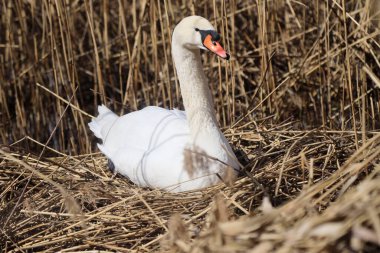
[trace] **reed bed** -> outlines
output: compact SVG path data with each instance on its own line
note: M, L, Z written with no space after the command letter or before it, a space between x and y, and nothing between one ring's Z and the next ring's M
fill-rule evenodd
M0 171L0 249L5 252L77 252L93 250L112 252L373 252L380 251L380 183L379 179L380 137L379 133L380 43L379 2L375 0L301 0L159 1L45 1L4 0L0 4ZM226 136L235 148L244 169L237 181L232 185L225 183L199 191L177 194L138 188L125 178L112 174L107 167L107 161L95 148L96 141L87 126L98 104L104 103L122 114L151 104L169 108L182 108L180 93L170 54L172 28L184 17L193 14L209 18L223 37L222 45L233 55L229 63L203 53L203 61L213 95L218 118Z

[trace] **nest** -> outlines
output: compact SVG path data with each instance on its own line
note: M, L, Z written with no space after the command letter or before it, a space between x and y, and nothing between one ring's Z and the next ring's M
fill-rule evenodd
M274 129L263 129L253 136L237 131L226 135L233 141L256 138L256 144L250 148L243 146L249 157L244 174L232 185L221 184L203 190L177 194L137 187L125 178L113 175L107 168L107 162L103 156L95 154L49 158L23 154L14 150L1 151L1 215L1 234L2 248L7 252L44 251L73 251L94 250L140 252L248 252L307 252L336 251L343 252L353 250L371 251L379 247L380 183L380 168L377 164L380 157L380 135L375 135L356 150L352 132L333 133L324 131L294 131L278 126Z

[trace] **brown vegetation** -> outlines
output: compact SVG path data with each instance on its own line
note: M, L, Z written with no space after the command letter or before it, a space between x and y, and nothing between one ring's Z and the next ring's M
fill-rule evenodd
M380 168L379 101L380 75L379 6L377 0L312 0L148 1L63 1L4 0L0 4L0 139L3 144L0 148L0 248L7 252L48 251L78 251L94 249L110 251L237 252L326 252L377 251L380 246ZM208 54L203 54L203 61L210 83L219 120L227 137L239 153L246 172L232 186L223 184L196 192L177 194L138 188L122 177L114 176L108 171L105 158L96 151L94 139L87 126L98 104L105 103L119 113L136 110L148 105L157 105L168 108L181 107L180 93L171 58L170 43L172 29L181 18L194 14L209 18L223 37L222 43L233 57L228 63Z

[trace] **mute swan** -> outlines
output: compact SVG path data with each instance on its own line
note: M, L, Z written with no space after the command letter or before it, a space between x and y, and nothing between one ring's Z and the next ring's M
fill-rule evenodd
M208 20L198 16L185 17L175 28L172 37L172 53L180 84L181 91L186 112L178 110L169 110L154 106L149 106L141 110L124 115L120 117L113 113L104 104L98 107L99 115L89 123L90 130L104 142L98 145L99 149L112 161L117 172L127 177L136 184L142 187L157 188L174 192L181 192L203 188L220 182L220 178L226 176L228 170L237 171L239 167L237 160L228 142L220 130L216 118L211 96L206 77L203 71L199 49L209 50L224 59L228 60L229 56L219 43L220 37Z

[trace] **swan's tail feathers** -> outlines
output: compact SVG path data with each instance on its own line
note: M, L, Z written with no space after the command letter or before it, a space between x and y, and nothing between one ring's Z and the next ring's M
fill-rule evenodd
M103 105L98 106L98 114L99 112L98 118L103 116L104 115L108 113L113 113L111 110L104 105L102 104Z
M97 117L95 118L88 124L90 129L94 134L96 137L101 139L104 141L110 129L116 120L117 120L118 116L110 110L104 105L100 105L102 106L98 106L98 111L99 113Z
M89 123L88 124L88 125L90 129L94 134L97 138L102 138L101 132L101 128L99 124L97 124L95 119L94 119Z

